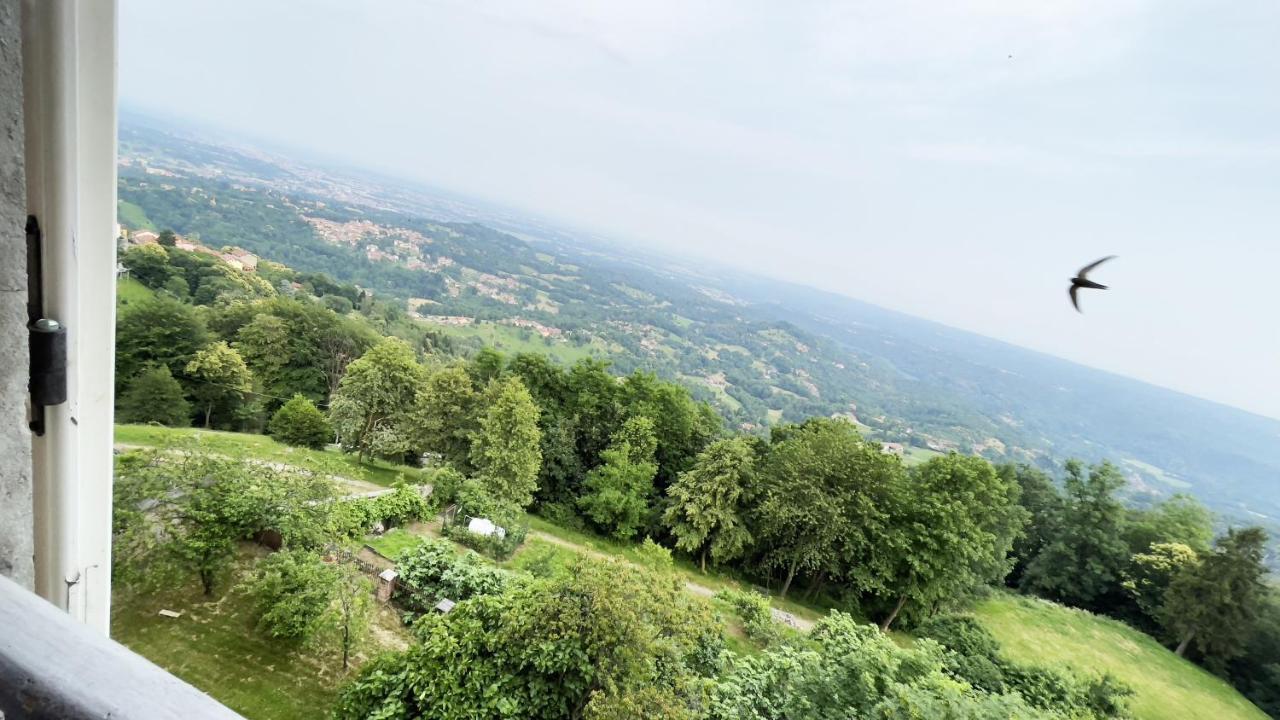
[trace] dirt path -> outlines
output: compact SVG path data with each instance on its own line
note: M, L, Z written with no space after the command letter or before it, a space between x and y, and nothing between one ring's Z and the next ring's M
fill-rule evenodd
M557 546L596 558L621 560L617 557L535 529L530 529L528 535ZM810 631L814 627L815 622L776 608L771 608L774 621L804 632ZM686 579L684 586L686 590L692 594L706 598L712 598L717 593L714 589Z

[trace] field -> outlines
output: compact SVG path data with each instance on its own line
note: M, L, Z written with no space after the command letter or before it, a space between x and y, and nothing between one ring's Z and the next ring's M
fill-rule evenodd
M131 230L156 230L155 226L147 216L146 212L138 205L119 199L117 207L119 219L122 225Z
M194 579L181 588L165 592L131 594L118 590L113 601L112 638L200 689L250 720L302 720L327 716L347 675L342 671L340 655L309 650L266 637L254 629L249 598L236 588L205 599ZM364 655L406 644L407 636L394 613L383 606L378 612ZM242 578L257 551L246 549L235 572ZM162 608L182 612L180 618L168 618L157 614ZM221 589L232 585L232 577L222 580Z
M266 436L187 428L180 429L149 425L120 425L115 426L115 444L124 446L159 447L171 443L193 439L209 451L230 456L248 456L260 461L287 464L322 470L338 476L361 480L382 486L392 486L402 475L410 482L427 482L429 471L394 465L378 460L371 460L361 464L354 455L340 452L335 449L319 451L283 445Z
M540 353L549 355L566 364L571 364L579 360L600 355L604 350L604 346L596 342L582 346L561 340L545 340L531 330L489 322L482 322L466 326L440 325L424 323L437 330L458 338L479 338L485 343L506 354L525 353Z
M135 279L122 279L117 281L116 290L117 296L117 307L118 311L130 305L139 303L153 296L154 292Z
M1002 595L981 602L975 609L977 616L997 638L1011 659L1023 662L1058 666L1065 669L1108 672L1132 687L1137 694L1131 699L1131 707L1137 720L1265 720L1266 716L1225 682L1190 662L1177 657L1150 637L1119 622L1034 599L1011 595Z

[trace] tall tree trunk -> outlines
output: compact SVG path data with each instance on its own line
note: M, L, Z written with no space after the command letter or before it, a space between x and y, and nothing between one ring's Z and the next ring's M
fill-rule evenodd
M704 575L706 572L706 562L707 550L705 546L704 546L701 552L700 559L700 565L701 571Z
M205 596L211 596L213 592L214 579L212 570L205 570L201 569L200 574L203 590Z
M826 575L826 570L820 570L815 579L815 580L808 589L805 595L805 600L811 600L822 587L825 583Z
M881 632L888 632L889 628L896 618L904 606L907 600L906 594L902 594L894 608L889 615L880 626Z
M211 418L212 410L214 403L210 402L207 408L205 418L205 429L209 429L211 425Z
M1176 656L1180 657L1184 657L1184 654L1195 634L1195 630L1194 629L1184 634L1175 651Z
M788 572L780 593L780 598L785 599L790 586L794 577L797 563L793 559L788 568Z
M343 667L344 671L348 669L349 665L349 653L351 641L350 638L350 620L344 623L343 632L343 639L342 643L343 649Z

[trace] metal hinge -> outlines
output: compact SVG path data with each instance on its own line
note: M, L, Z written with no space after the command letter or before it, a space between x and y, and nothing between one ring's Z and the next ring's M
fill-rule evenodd
M45 407L61 404L67 400L66 378L66 328L56 320L44 317L42 251L42 234L37 218L29 214L26 225L28 282L28 321L30 356L29 390L31 397L31 419L29 427L38 437L45 432Z

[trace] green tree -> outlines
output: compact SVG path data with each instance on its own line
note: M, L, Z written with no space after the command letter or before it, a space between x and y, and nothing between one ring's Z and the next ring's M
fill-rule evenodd
M465 369L456 365L442 368L430 373L425 385L417 395L414 422L415 443L420 450L436 453L464 473L474 469L471 465L471 451L474 435L477 429L477 408L480 400Z
M1156 543L1174 543L1184 545L1199 553L1209 550L1213 537L1213 514L1201 503L1190 495L1176 494L1148 510L1131 510L1126 529L1126 539L1132 553L1142 553Z
M1017 503L1018 486L1000 477L984 458L952 454L929 461L911 470L895 501L888 537L882 554L887 556L886 594L896 601L880 628L886 632L908 601L931 609L981 583L1002 580L1009 568L1008 555L1014 538L1026 520L1026 512Z
M763 567L785 571L781 592L785 596L798 572L814 573L816 587L827 576L840 576L853 588L865 592L881 589L884 573L878 559L885 557L892 494L902 482L902 466L897 459L881 452L879 445L862 441L853 425L844 420L812 419L801 425L779 428L762 474L760 498L754 512L754 531Z
M325 415L309 400L301 394L297 394L274 413L268 426L269 434L279 441L291 445L321 450L333 438L332 429Z
M490 496L510 509L524 509L532 502L541 461L540 434L537 423L539 410L520 378L512 377L494 381L486 391L486 411L479 420L478 429L472 440L471 461Z
M584 483L584 494L577 499L577 505L601 529L620 539L628 539L634 536L646 520L657 467L652 458L653 441L651 423L645 418L634 418L621 427L609 448L601 453L603 463L588 473Z
M1181 543L1155 543L1149 545L1147 552L1135 554L1131 559L1122 584L1125 590L1131 595L1141 611L1154 621L1159 622L1165 594L1173 579L1184 570L1197 564L1199 559L1195 550Z
M202 319L195 309L171 298L158 295L138 303L129 305L121 314L116 325L116 388L117 394L146 367L164 365L189 390L193 389L186 381L185 368L198 351L209 343L209 334Z
M159 246L170 248L175 246L177 238L174 232L170 229L164 229L159 233L157 241Z
M466 366L466 370L470 377L474 386L479 387L486 387L501 375L505 362L501 353L494 349L486 346L479 351Z
M301 642L311 646L334 645L341 651L344 670L348 667L351 652L366 634L372 609L372 583L351 564L328 565L314 552L285 550L271 555L260 562L248 584L249 593L253 599L259 628L273 637Z
M1179 639L1175 654L1182 656L1193 641L1200 653L1218 664L1241 654L1251 634L1261 606L1264 590L1261 580L1266 571L1263 561L1267 533L1259 527L1250 527L1243 529L1232 529L1216 541L1214 549L1197 565L1189 565L1176 575L1165 594L1162 612L1166 627Z
M252 376L239 353L223 341L218 341L201 350L197 351L185 368L185 372L192 382L191 396L204 410L204 427L211 427L215 408L229 414L234 411L245 401L247 394L252 391Z
M720 629L704 602L687 594L675 576L641 570L622 564L583 558L569 572L546 579L522 581L500 595L479 595L458 604L449 614L424 616L415 629L420 641L408 650L369 663L343 692L335 716L341 719L363 718L460 720L483 717L538 719L636 717L614 714L621 708L652 708L656 691L663 700L657 704L688 711L695 700L692 689L716 672L723 645Z
M129 248L121 257L121 263L129 272L131 278L154 290L162 289L171 277L182 274L180 270L171 266L169 262L169 254L164 247L157 245L142 245Z
M1064 505L1053 531L1053 538L1030 563L1021 583L1024 589L1060 602L1083 607L1096 607L1103 597L1118 590L1123 570L1129 557L1128 548L1123 539L1126 511L1115 495L1125 482L1113 464L1105 463L1091 467L1087 475L1079 461L1067 462Z
M1022 533L1015 538L1011 554L1014 563L1007 580L1012 585L1016 586L1023 576L1027 566L1051 540L1060 522L1060 515L1063 505L1062 495L1050 477L1042 471L1029 465L1008 463L998 467L997 471L1006 482L1015 482L1019 488L1019 504L1027 513L1028 520Z
M185 398L181 385L174 379L167 366L159 365L145 370L130 383L124 394L119 397L117 404L117 421L127 423L157 423L172 427L185 427L191 424L191 407Z
M370 452L388 455L402 454L408 449L412 415L418 389L424 380L424 372L407 343L397 338L386 338L349 365L331 405L330 418L340 440L345 447L356 450L361 463Z
M701 570L705 572L708 552L716 564L740 557L751 543L751 536L745 521L745 502L752 488L755 470L755 454L749 443L739 437L716 442L701 453L690 470L680 474L676 482L667 489L670 502L663 519L676 538L676 547L687 552L698 554Z

